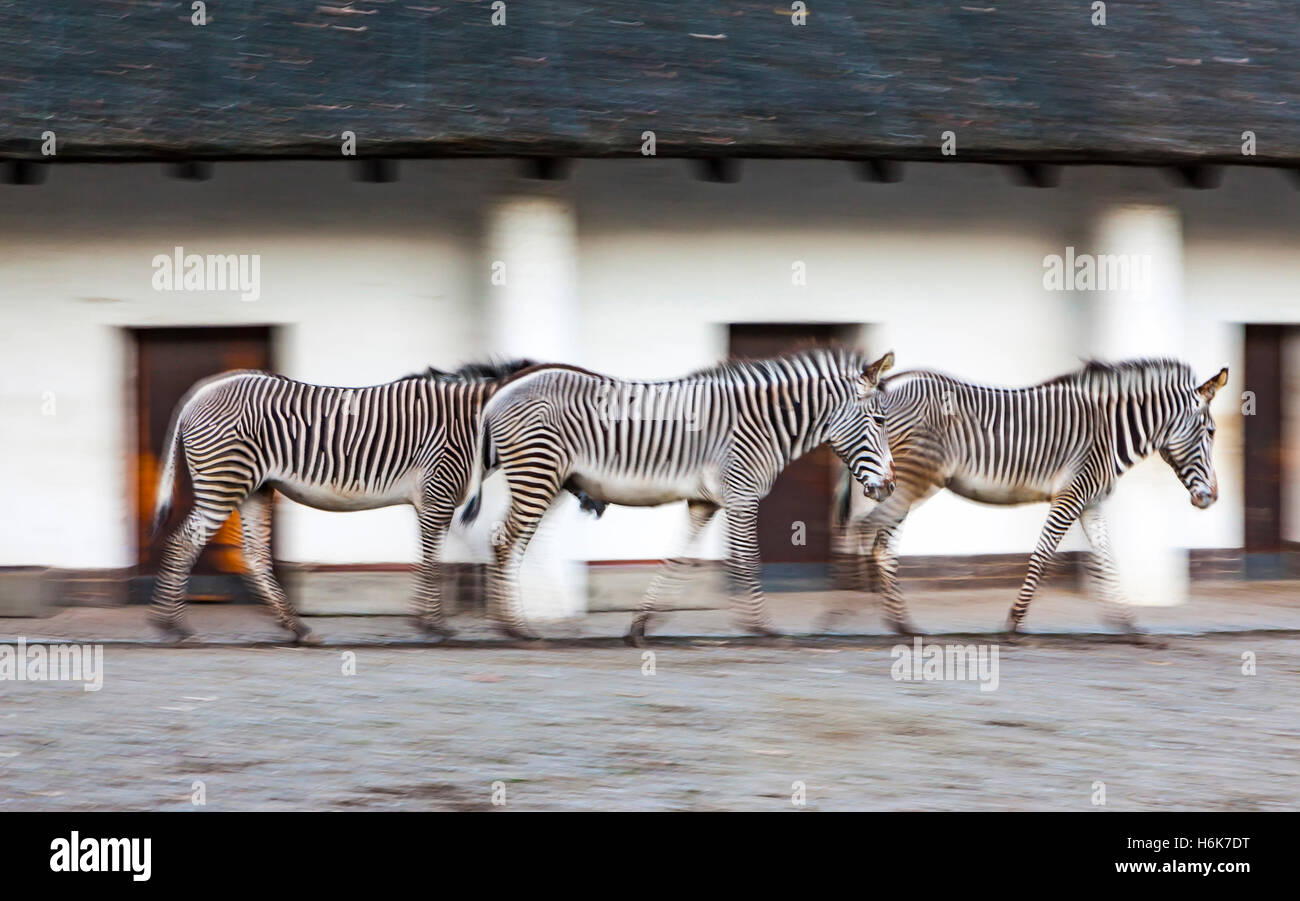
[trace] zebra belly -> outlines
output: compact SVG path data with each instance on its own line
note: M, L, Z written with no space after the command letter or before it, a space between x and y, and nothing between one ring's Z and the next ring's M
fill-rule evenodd
M708 495L700 477L684 477L672 479L654 478L633 475L575 472L569 477L576 487L594 499L608 503L627 506L655 506L687 499L706 499Z
M1043 486L1020 484L1002 483L986 477L957 473L949 479L946 487L958 495L977 502L998 505L1015 505L1029 503L1050 501L1050 489Z
M335 512L346 512L373 509L412 502L415 480L412 475L398 480L383 490L349 489L328 484L314 484L293 480L268 479L268 484L296 502L318 509Z

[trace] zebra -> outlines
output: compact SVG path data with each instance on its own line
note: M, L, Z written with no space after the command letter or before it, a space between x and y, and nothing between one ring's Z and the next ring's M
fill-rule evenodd
M154 625L185 642L194 636L183 617L188 575L203 547L236 508L240 511L247 584L301 644L317 644L316 636L301 623L273 574L270 547L270 514L274 491L317 509L347 512L409 503L416 508L421 536L421 561L412 608L417 624L437 640L452 636L441 609L440 552L446 531L471 482L479 415L501 379L535 364L522 359L498 363L471 363L451 373L432 368L386 384L352 388L315 385L256 370L231 371L196 382L175 409L167 432L152 529L157 538L170 513L178 460L181 455L194 490L194 506L166 538L149 618Z
M1176 359L1157 358L1108 363L1090 360L1080 369L1035 386L1012 389L971 384L931 370L896 373L882 383L881 394L888 435L898 474L898 488L890 498L850 523L847 502L840 505L841 522L853 551L869 550L874 587L883 594L887 625L901 634L917 632L906 613L897 578L896 542L901 524L911 509L944 488L972 500L1000 506L1049 501L1049 512L1005 628L1016 634L1042 577L1069 525L1079 519L1092 550L1088 565L1108 619L1132 635L1138 630L1122 597L1100 502L1112 492L1117 479L1143 458L1157 451L1176 473L1197 508L1208 508L1219 496L1211 457L1215 426L1209 403L1228 380L1227 367L1199 385L1190 366Z
M858 351L822 346L773 358L730 362L673 380L628 382L572 366L550 366L518 373L506 380L483 411L480 476L502 469L510 495L509 512L495 531L488 583L488 613L507 636L531 641L537 637L521 620L515 585L520 560L543 515L562 489L577 494L597 514L607 503L647 507L686 499L689 513L688 551L719 509L726 509L729 546L728 571L745 626L762 634L775 634L766 615L758 574L757 521L759 503L789 462L828 442L869 496L882 501L894 490L894 474L877 393L880 376L894 364L892 352L873 362ZM643 599L626 639L632 644L643 643L646 625L661 596L677 588L689 564L685 556L666 561ZM479 510L477 490L461 518L471 522Z

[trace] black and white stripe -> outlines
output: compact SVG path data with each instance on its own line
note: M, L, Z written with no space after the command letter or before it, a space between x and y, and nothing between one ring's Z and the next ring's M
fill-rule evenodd
M194 505L168 536L154 594L151 620L165 630L186 638L192 633L183 621L187 577L204 545L235 509L240 509L247 577L252 590L272 607L283 625L304 641L309 636L271 572L270 511L274 491L321 510L348 511L403 504L416 506L421 532L422 559L413 609L421 625L434 634L449 634L440 605L439 562L442 542L455 508L463 501L473 473L479 415L501 379L533 364L522 360L500 364L472 364L450 373L433 370L378 386L350 388L313 385L260 371L232 371L197 383L179 404L169 428L155 514L155 531L162 526L171 507L177 461L182 458L194 488Z
M898 477L898 491L848 527L850 544L871 555L890 626L901 632L913 632L897 582L895 545L899 528L910 510L944 487L972 500L996 505L1049 501L1049 514L1006 627L1017 631L1044 571L1069 525L1079 519L1091 544L1093 573L1110 615L1132 631L1131 613L1120 601L1115 568L1099 504L1113 489L1116 480L1143 458L1157 451L1171 465L1198 508L1208 507L1217 497L1217 480L1211 463L1214 425L1208 404L1227 380L1227 368L1199 386L1189 365L1174 359L1141 359L1111 364L1091 362L1079 370L1033 387L1011 389L970 384L937 372L920 370L900 373L885 380L880 391Z
M483 472L502 469L512 504L494 547L494 563L489 581L489 613L508 634L531 638L518 610L514 580L523 552L546 510L562 489L584 494L592 503L643 506L688 500L692 541L720 509L727 510L729 571L746 626L770 633L758 577L757 506L782 470L793 460L828 441L869 495L884 499L893 488L893 470L877 393L879 376L892 365L892 353L873 362L858 352L820 347L769 359L733 362L668 381L623 381L573 367L545 366L508 379L483 411ZM638 642L660 597L677 586L685 567L680 558L669 562L653 583L628 636Z

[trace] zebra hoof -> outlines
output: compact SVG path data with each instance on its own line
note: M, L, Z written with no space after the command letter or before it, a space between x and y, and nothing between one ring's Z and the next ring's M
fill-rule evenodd
M624 638L626 644L633 647L644 647L646 643L646 630L647 622L645 618L641 617L637 617L633 622Z
M436 644L453 637L457 634L457 630L451 627L442 619L428 618L416 616L413 620L417 629L432 642Z
M541 636L527 627L503 624L498 626L498 631L504 636L513 640L531 643L541 641Z
M170 639L177 646L184 646L197 644L196 633L186 625L157 617L151 614L148 618L149 623L160 632L164 640Z
M322 645L322 640L319 635L310 630L306 630L295 633L295 644L307 647L316 647Z
M1169 644L1166 640L1138 631L1129 629L1128 639L1134 646L1143 647L1155 650L1161 650L1169 648Z
M742 628L760 637L773 638L785 638L785 634L779 631L766 622L761 622L757 623L745 623Z
M886 624L894 633L906 636L924 635L910 620L901 620L887 619Z

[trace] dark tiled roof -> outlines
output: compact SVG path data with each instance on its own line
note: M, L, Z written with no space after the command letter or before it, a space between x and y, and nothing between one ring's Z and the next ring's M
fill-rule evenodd
M485 155L636 156L645 130L655 131L658 155L939 158L940 133L955 131L959 160L1164 163L1186 161L1300 164L1300 5L1290 1L1151 0L1107 3L1108 25L1093 26L1089 1L999 0L885 2L810 0L806 26L792 26L788 0L507 0L507 25L492 26L491 0L209 0L207 26L192 26L190 0L0 0L0 156L36 156L42 131L56 131L60 159L282 156L338 157L341 132L355 131L360 155ZM1242 131L1257 134L1258 156L1241 156Z

